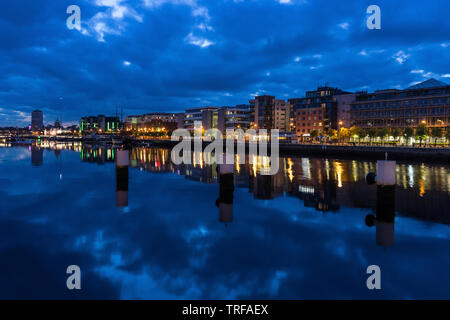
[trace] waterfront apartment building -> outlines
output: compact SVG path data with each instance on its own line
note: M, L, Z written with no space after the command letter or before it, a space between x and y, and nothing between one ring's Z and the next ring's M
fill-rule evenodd
M31 130L34 131L41 131L44 129L43 118L43 112L39 110L34 110L31 114Z
M179 122L179 115L174 113L160 113L150 113L142 115L132 116L127 116L125 123L125 129L128 131L151 132L171 132L178 128Z
M306 92L306 97L290 99L288 100L294 111L295 117L295 123L296 133L299 141L303 140L308 137L315 129L319 135L328 129L338 129L338 101L333 97L347 93L337 88L327 87L320 87L316 90Z
M119 117L113 116L110 117L102 115L96 116L90 116L81 118L79 127L80 133L109 133L116 132L120 130L120 121Z
M239 129L246 130L250 128L252 120L251 117L251 105L238 105L234 107L223 107L218 110L218 128L224 135L227 129L234 130Z
M295 117L294 106L289 102L287 102L286 105L286 131L289 132L293 132L295 133L296 124L295 123L296 118Z
M346 128L350 128L351 126L351 120L350 116L351 104L352 103L356 100L356 95L358 94L352 93L348 93L346 94L342 94L333 96L333 99L336 101L337 105L337 117L338 129L342 128L342 127Z
M374 128L395 128L416 127L420 124L424 124L430 127L445 127L450 125L450 85L433 79L428 80L403 90L392 89L375 91L374 93L367 93L359 94L351 105L350 115L351 119L351 124L365 129Z
M177 113L176 112L175 117L177 124L177 129L182 129L184 128L184 124L185 114L183 113Z
M218 107L202 107L200 108L194 108L186 110L184 116L184 128L193 132L194 128L194 123L198 121L202 123L202 128L204 131L208 130L212 128L218 128Z
M124 126L126 131L138 131L139 129L144 127L144 115L130 115L126 117Z
M264 129L268 130L277 129L281 131L289 131L289 107L287 108L286 102L283 100L275 99L275 96L264 95L262 96L256 96L254 100L255 112L254 120L256 129Z
M254 99L250 99L252 100L249 100L249 106L250 124L250 128L256 129L255 116L255 103L256 103Z

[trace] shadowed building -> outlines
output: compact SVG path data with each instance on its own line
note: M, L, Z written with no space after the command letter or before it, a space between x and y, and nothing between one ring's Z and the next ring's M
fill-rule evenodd
M336 95L332 97L336 101L337 105L337 116L338 128L344 127L345 128L350 128L351 126L351 120L350 116L351 104L352 103L354 102L356 98L356 94L339 94L341 95Z
M42 131L44 127L43 122L43 112L39 110L34 110L31 115L31 125L32 131Z
M264 129L269 130L276 129L284 132L289 130L290 109L287 106L285 101L276 99L274 96L264 95L255 97L254 101L255 105L254 121L257 129Z

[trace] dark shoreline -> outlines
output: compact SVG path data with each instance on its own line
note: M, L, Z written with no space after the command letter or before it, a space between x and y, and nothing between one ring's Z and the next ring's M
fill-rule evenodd
M279 143L279 152L280 156L289 156L296 157L309 156L322 158L327 157L339 159L372 160L372 161L383 160L388 156L388 160L392 160L414 162L439 163L450 164L450 148L418 147L392 146L345 145L329 144L325 145L321 144L289 144ZM164 140L139 140L133 139L125 142L134 147L145 146L167 148L172 148L179 143L178 141ZM71 138L50 139L51 141L62 142L80 142L84 144L96 145L107 144L108 146L121 147L121 142L112 143L112 139L101 139L97 140L82 138L77 139ZM30 142L12 142L12 145L28 145ZM203 148L207 146L210 142L203 142ZM270 154L270 144L267 147L268 154ZM248 144L245 145L246 151L248 153ZM224 150L226 148L224 140ZM122 138L117 137L120 141Z
M450 164L450 148L419 148L395 146L396 147L378 146L362 146L340 145L286 144L279 144L279 152L280 156L303 156L326 157L349 159L384 160L387 152L388 160L396 160L414 162L434 162ZM150 142L150 146L170 148L174 147L178 142L166 140L154 140ZM248 144L246 144L246 151L248 151ZM270 145L268 145L268 152L270 152ZM204 146L209 143L203 143Z

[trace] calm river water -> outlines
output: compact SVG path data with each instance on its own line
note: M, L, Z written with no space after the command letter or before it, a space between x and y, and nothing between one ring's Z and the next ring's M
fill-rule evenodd
M446 165L411 163L397 163L397 185L395 189L395 217L369 227L366 222L369 215L377 220L377 185L368 186L364 180L366 173L376 171L376 161L345 160L310 158L280 158L280 172L274 176L259 175L260 164L234 166L234 190L220 188L217 167L205 165L201 155L192 155L193 165L174 166L170 160L170 150L145 148L131 150L128 174L115 170L116 149L61 145L49 147L22 147L0 148L0 299L28 298L87 299L372 299L450 298L450 167ZM78 265L81 269L81 290L68 290L66 285L68 265ZM366 268L377 264L381 270L381 290L368 290ZM225 194L225 206L215 202Z

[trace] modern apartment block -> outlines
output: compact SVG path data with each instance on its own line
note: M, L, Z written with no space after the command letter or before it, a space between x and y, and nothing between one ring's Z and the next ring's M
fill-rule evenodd
M120 130L120 121L119 117L109 117L102 115L97 116L93 116L85 117L81 118L79 129L81 133L107 133L116 132Z
M415 127L422 123L430 127L447 127L450 123L450 85L433 79L428 80L403 90L392 89L375 91L374 93L364 93L357 96L356 101L352 103L350 112L351 124L365 129L391 127L396 128Z
M176 113L175 116L177 124L177 129L182 129L184 128L184 124L185 114L183 113Z
M255 97L255 116L254 121L257 129L266 129L268 130L277 129L281 131L289 131L289 114L286 110L286 102L283 100L279 100L272 96L264 95Z
M218 128L224 135L227 129L234 130L239 129L246 130L250 128L252 120L251 117L251 105L238 105L234 107L223 107L218 110Z
M184 128L193 132L194 128L194 124L198 121L202 123L202 129L206 131L207 130L213 128L218 128L218 107L202 107L200 108L187 109L185 112L184 121Z
M355 101L356 97L357 94L353 93L348 93L346 94L342 94L333 96L333 98L336 102L337 104L337 116L338 128L343 128L341 127L350 128L351 126L351 120L350 116L351 104Z
M253 99L249 100L249 106L250 124L250 128L254 129L256 128L255 115L255 101L256 100Z
M334 96L345 94L345 92L337 88L327 87L320 87L316 90L306 92L306 97L302 98L289 99L289 103L293 107L295 115L295 121L296 133L299 140L310 136L311 132L315 130L319 133L319 135L327 129L338 129L338 103L334 98Z
M179 115L173 113L149 113L144 115L134 116L127 116L125 123L125 129L130 132L131 130L148 132L149 131L159 131L170 132L178 128Z

